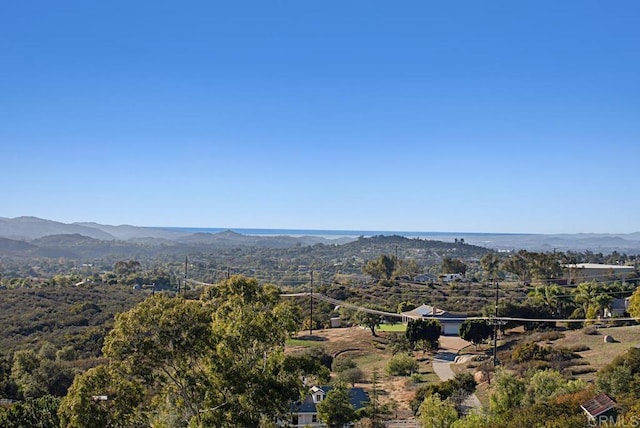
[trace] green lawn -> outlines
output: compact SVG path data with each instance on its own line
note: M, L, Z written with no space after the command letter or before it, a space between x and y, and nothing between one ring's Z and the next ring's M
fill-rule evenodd
M286 340L286 346L291 347L315 347L322 346L322 342L310 340L298 339L291 338Z
M380 331L387 332L405 332L406 330L406 324L398 323L400 324L383 324L378 327L379 332Z

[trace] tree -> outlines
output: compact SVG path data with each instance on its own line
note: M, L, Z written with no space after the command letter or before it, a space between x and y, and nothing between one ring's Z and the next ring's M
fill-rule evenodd
M362 269L364 273L370 275L377 280L386 279L390 279L395 269L396 263L395 258L387 255L380 255L377 259L371 260L364 265Z
M57 414L60 398L47 395L38 398L16 403L5 411L0 410L0 426L4 428L59 428L60 422Z
M144 400L144 389L142 384L135 380L129 380L113 366L102 365L88 370L83 374L76 377L67 395L62 401L59 408L60 426L68 428L82 428L90 426L96 428L135 427L142 427L150 425L139 407Z
M476 347L487 339L493 336L493 327L484 320L475 320L465 320L461 325L459 332L461 338L468 341L472 342Z
M434 350L438 348L438 342L442 328L440 322L435 319L416 319L408 322L405 334L412 347L415 347L418 343L422 342L424 347L423 350Z
M540 403L544 403L557 394L563 387L566 383L565 379L558 371L550 369L545 370L541 370L534 373L529 380L523 401L529 404Z
M356 414L354 408L351 404L349 398L349 393L347 389L344 385L339 385L328 392L324 400L317 404L318 418L325 423L331 428L340 428L346 424L355 420L356 418Z
M395 260L395 268L393 274L394 277L407 276L412 278L418 274L421 270L418 265L415 259L409 259L407 260Z
M574 292L574 299L575 303L581 306L587 318L594 318L611 302L611 297L606 292L601 284L596 282L579 283Z
M640 318L640 288L637 288L633 293L631 297L629 302L628 311L631 316L635 318Z
M534 278L548 283L552 280L561 277L563 273L561 266L556 255L552 253L532 253L532 261L530 269Z
M489 280L496 280L498 276L500 265L500 259L495 253L491 252L486 254L480 259L480 263L482 268L485 273L485 277Z
M17 386L19 394L26 399L41 397L47 395L52 395L60 397L65 395L69 386L71 385L74 375L73 371L64 363L51 360L56 358L56 349L52 345L47 343L42 348L38 354L32 350L21 350L14 353L14 358L11 374L11 378Z
M354 368L349 368L339 372L337 376L339 380L351 385L353 387L355 387L355 383L360 382L364 379L364 373L361 369L357 367L352 367Z
M462 260L458 259L453 259L449 257L444 257L442 261L441 270L443 274L460 274L464 276L466 274L467 266Z
M141 420L148 425L164 424L197 427L214 426L218 427L259 426L263 419L274 421L288 413L290 402L300 398L303 388L300 372L284 354L284 342L300 324L298 314L289 303L280 301L278 289L271 285L260 286L256 279L235 276L204 290L200 300L188 300L157 295L150 297L131 310L117 316L114 326L105 341L104 352L110 364L93 369L77 377L61 405L61 415L70 427L79 427L90 418L103 422L91 426L109 426L119 418L137 423ZM114 399L91 401L90 396L103 394L106 388Z
M544 306L548 308L550 312L556 316L561 316L562 296L567 292L558 285L543 285L536 288L528 294L528 298L532 300L535 304Z
M425 428L450 428L458 418L458 414L454 405L447 400L442 400L437 393L425 398L418 411L418 420L421 426Z
M377 336L376 332L376 328L382 323L383 318L381 314L368 312L367 311L359 310L354 314L353 321L362 326L370 329L372 336ZM381 311L381 308L375 308L370 305L366 305L365 307L372 310Z
M471 413L461 418L454 422L451 428L491 428L495 426L488 416L476 413Z
M509 373L503 370L498 370L496 374L496 379L494 383L494 390L490 398L490 407L493 412L497 414L502 414L507 413L520 406L524 396L526 388L525 383L512 374Z
M399 303L397 309L397 313L401 313L410 311L416 308L418 306L414 303L409 301L404 301Z
M530 258L529 253L525 250L520 250L519 252L506 259L503 263L501 267L504 271L508 272L517 276L523 284L529 282L531 278L531 274L529 258Z
M389 375L396 376L407 376L417 371L419 366L418 367L418 363L412 356L403 354L394 355L388 362L387 365L386 370Z

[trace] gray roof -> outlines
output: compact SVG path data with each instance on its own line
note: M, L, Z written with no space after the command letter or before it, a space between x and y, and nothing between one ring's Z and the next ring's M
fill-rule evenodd
M356 410L366 406L370 401L367 393L361 387L349 388L349 399L350 403L354 408ZM291 409L291 413L317 413L316 403L314 402L311 394L308 394L302 402L297 402L292 404ZM325 395L334 388L330 386L321 386L320 388L324 391Z

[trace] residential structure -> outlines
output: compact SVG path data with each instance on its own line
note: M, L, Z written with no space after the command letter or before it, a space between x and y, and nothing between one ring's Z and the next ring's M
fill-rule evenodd
M625 280L629 278L634 277L636 272L633 266L616 265L589 263L579 263L575 264L567 264L562 266L564 272L564 276L568 285L577 284L585 282L598 281Z
M594 425L590 424L590 426L595 426L601 423L607 423L613 422L615 425L615 406L618 404L603 392L593 398L581 404L580 406L586 414L590 421L597 423Z
M330 386L312 386L308 395L300 402L293 403L291 407L291 415L290 426L295 427L326 427L326 425L319 421L317 409L317 404L324 400L333 387ZM358 387L349 389L349 397L351 405L357 410L368 405L369 401L369 395L361 388ZM352 424L345 425L345 427L353 426Z
M453 281L460 280L461 280L465 277L462 274L458 273L450 273L448 274L444 274L439 276L440 280L446 283Z
M466 318L466 314L459 314L451 313L435 307L427 305L422 305L412 310L401 313L403 322L407 322L413 319L428 319L432 318L436 319L441 323L443 335L455 336L459 335L459 331L460 327Z

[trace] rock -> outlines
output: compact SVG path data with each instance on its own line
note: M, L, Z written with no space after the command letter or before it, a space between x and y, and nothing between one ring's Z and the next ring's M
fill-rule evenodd
M475 372L474 372L473 376L476 383L479 384L486 381L487 379L486 373L482 371L477 371Z
M603 339L604 341L604 343L614 343L615 341L613 337L609 335L605 335Z

